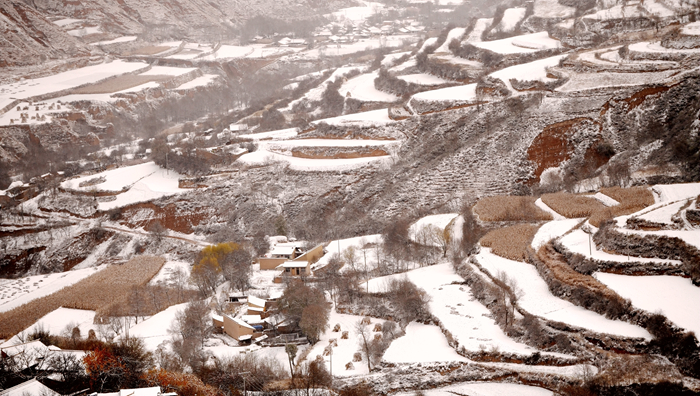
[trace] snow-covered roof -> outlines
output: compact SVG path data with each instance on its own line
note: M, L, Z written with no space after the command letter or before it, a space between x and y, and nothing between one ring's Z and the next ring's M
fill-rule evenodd
M223 322L223 316L215 314L212 314L212 318L214 321Z
M255 342L259 342L264 340L268 338L268 335L264 334L263 335L254 339Z
M35 378L15 386L0 392L0 395L5 396L37 395L56 396L60 395L44 385L39 382Z
M281 264L276 268L304 268L308 266L308 261L288 261L286 262Z
M248 297L248 304L250 308L250 305L254 305L258 307L264 307L266 302L264 299L254 296L252 296L252 295Z
M264 323L260 315L243 315L241 318L242 320L251 325L261 324Z
M253 306L249 306L248 309L250 311L260 312L264 312L264 308L260 307Z
M252 337L252 335L243 335L238 338L239 342L240 341L250 340Z
M246 323L242 320L238 318L235 318L229 315L224 315L227 317L238 325L245 328L254 329L253 327Z
M296 246L278 245L274 247L270 253L272 255L292 255L294 251L295 247Z

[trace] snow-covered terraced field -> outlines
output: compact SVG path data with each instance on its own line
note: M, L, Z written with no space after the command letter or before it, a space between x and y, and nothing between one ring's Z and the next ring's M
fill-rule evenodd
M95 191L117 192L115 200L99 202L99 210L107 210L128 205L133 203L142 202L187 191L188 190L179 188L178 180L180 175L175 172L161 168L153 162L114 169L91 175L65 181L60 185L67 190L74 190L86 192Z
M453 101L476 102L476 83L470 84L427 91L414 94L411 100L436 101Z
M409 238L414 241L419 243L424 242L421 237L420 233L425 231L428 228L432 228L440 231L445 230L452 221L460 215L457 213L448 213L446 214L430 215L422 218L410 225L408 232Z
M605 284L624 298L630 299L633 305L652 313L660 312L677 325L700 335L700 315L698 315L698 307L700 307L700 287L694 286L690 279L674 276L661 275L657 276L631 276L606 273L595 273L594 276L601 282Z
M397 97L388 93L377 90L374 85L374 81L378 76L378 72L374 72L372 73L362 74L347 81L339 88L338 92L344 97L349 97L363 101L374 102L393 102L399 99Z
M556 90L563 92L571 92L596 89L608 87L633 86L657 83L665 80L678 72L672 70L667 71L643 73L617 73L611 72L589 73L574 73L570 75L570 80L565 84Z
M367 126L380 126L396 122L396 121L389 118L387 109L381 109L377 110L374 110L345 115L312 121L311 124L316 125L320 123L324 123L337 126L344 125Z
M558 40L550 38L547 32L543 32L533 33L492 41L485 41L473 43L475 46L501 54L533 53L542 50L561 48L561 44Z
M467 361L467 359L458 354L453 348L449 346L447 340L439 327L432 325L426 325L414 322L411 322L406 328L405 335L394 340L383 356L383 360L392 363L416 363L450 361Z
M332 308L328 322L329 328L319 337L319 341L314 345L308 353L307 360L312 361L319 355L323 356L323 351L329 344L329 340L333 339L337 339L337 346L333 347L332 370L334 376L345 376L364 375L369 373L367 365L366 357L363 356L363 360L359 362L352 362L355 353L360 351L359 344L360 340L359 335L355 328L356 324L364 318L360 316L344 314L339 314ZM367 326L372 338L374 335L374 327L377 323L382 324L386 321L379 319L371 318L371 324ZM341 339L342 331L348 331L349 335L348 339ZM336 324L340 324L340 332L333 332L332 329ZM350 362L353 364L354 368L350 370L346 370L346 364ZM327 356L323 359L328 363L328 368L331 369L330 364L330 360Z
M480 253L475 257L482 266L494 276L501 272L506 274L515 281L522 294L518 302L521 307L530 313L548 319L591 330L600 333L606 333L625 337L651 339L651 335L641 327L617 320L610 320L599 314L568 302L555 296L550 292L547 284L541 277L533 265L506 259L492 254L488 248L482 248Z
M217 79L220 76L213 74L205 74L181 85L174 89L177 90L185 90L208 85Z
M656 205L650 210L648 208L634 215L633 216L646 221L668 225L673 225L672 216L678 213L682 207L688 205L688 200L681 200L676 202L666 203L660 205Z
M148 67L147 63L133 62L128 62L116 60L111 62L72 70L46 77L36 79L26 80L10 84L0 85L0 109L11 103L15 99L21 99L35 96L42 95L77 87L85 84L94 83L109 77L137 71Z
M197 70L197 68L186 68L163 66L152 66L151 69L139 75L159 75L176 76L180 76Z
M549 78L547 76L547 68L558 65L560 59L564 58L567 55L559 55L527 63L509 67L498 71L491 74L491 77L501 79L509 89L514 90L509 79L516 79L522 81L539 81L546 82L555 81L555 79Z
M66 287L72 285L106 267L107 266L100 266L85 269L41 275L30 276L17 279L0 279L0 312L5 312L20 306L38 298L46 296Z
M509 396L513 395L524 396L551 396L555 394L552 391L542 388L526 385L506 383L482 382L473 382L469 383L463 383L453 384L446 387L426 390L422 391L425 396L452 396L456 395L483 396ZM416 392L403 392L395 394L397 396L414 396Z
M597 249L595 244L583 230L577 229L561 238L560 242L571 252L580 254L586 257L596 260L622 263L627 262L658 263L670 265L681 265L681 261L652 258L631 257L622 255L611 254ZM623 228L618 230L626 232Z
M483 305L474 299L468 286L459 284L465 280L455 273L450 264L440 264L410 271L404 274L398 274L373 279L369 281L369 292L384 292L391 279L397 279L404 276L421 288L431 297L430 306L431 311L458 342L460 346L471 352L497 350L501 352L529 355L537 351L536 349L524 344L514 341L505 334L490 316L490 311ZM362 283L361 288L368 287Z
M361 167L371 165L380 165L390 160L390 155L382 156L340 159L312 159L295 157L276 153L263 149L259 149L252 153L245 154L238 159L240 162L252 165L259 165L268 163L277 162L288 164L291 169L302 171L341 171L360 168Z
M372 271L377 267L380 254L378 250L382 248L378 246L382 242L382 238L381 234L374 234L345 239L330 241L325 248L326 254L319 259L314 265L314 268L321 268L328 264L331 257L336 254L342 255L347 249L351 247L355 249L356 265L358 267L353 269L364 271L365 269L365 258L368 271ZM344 272L352 269L350 265L344 265L340 271ZM364 245L368 249L363 250ZM375 245L371 248L369 245Z
M585 219L561 219L559 220L554 220L544 224L539 228L530 245L536 250L551 240L562 236L580 224Z
M437 54L440 53L450 53L449 47L450 43L454 40L460 40L467 30L464 28L454 28L449 31L446 39L444 43L433 52Z
M429 74L421 73L419 74L413 74L397 76L397 78L410 83L421 85L438 85L448 83L448 81L438 77Z
M168 341L172 338L172 334L169 330L177 314L186 308L187 303L175 305L168 308L129 328L129 336L141 338L144 342L146 349L153 353L162 342Z
M652 187L652 191L655 195L655 199L659 202L673 201L697 197L700 193L700 183L681 183L679 184L656 185Z

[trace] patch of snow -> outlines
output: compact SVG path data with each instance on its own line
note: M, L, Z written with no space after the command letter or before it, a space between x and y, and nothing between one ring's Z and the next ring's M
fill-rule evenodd
M597 193L590 196L594 198L604 204L604 205L609 207L619 205L619 202L608 196L600 192Z
M137 38L137 36L123 36L110 40L91 43L89 44L92 45L108 45L112 44L128 42L135 41Z
M669 48L664 47L657 42L637 42L628 46L629 50L631 51L643 53L670 53L689 54L700 53L700 48L681 49Z
M484 31L492 24L493 20L492 18L481 18L476 21L474 28L466 37L464 41L470 43L474 43L481 42L481 37Z
M38 329L43 329L47 331L52 335L59 335L70 336L71 332L74 327L78 327L81 332L81 337L87 337L89 330L96 330L96 326L93 324L95 315L95 311L65 308L61 307L45 315L31 326L24 330L24 334L31 334Z
M412 52L408 51L410 52L403 52L388 54L384 57L381 63L382 67L389 67L393 65L397 60L406 55L408 55Z
M652 187L652 191L658 198L658 202L674 201L697 197L700 193L700 183L683 183L679 184L656 185Z
M533 265L506 259L495 255L487 248L482 248L479 254L475 256L479 263L495 277L500 272L507 274L517 285L522 292L522 296L518 299L518 304L524 309L530 313L547 319L564 323L574 326L589 329L599 333L613 334L633 338L643 338L648 340L653 337L644 329L638 326L618 320L610 320L597 313L571 303L555 296L551 293L547 284L541 277Z
M542 82L556 81L554 79L547 77L547 68L558 65L559 61L567 55L559 55L551 57L527 63L513 66L500 70L491 74L491 77L501 79L512 92L513 88L510 82L510 79L516 79L522 81L544 81Z
M55 24L62 27L65 26L75 23L84 21L80 19L69 18L65 18L63 19L57 20L53 22Z
M505 10L502 20L499 24L495 29L502 32L512 32L515 28L518 23L525 17L526 12L526 8L522 7L518 7L514 8L510 8Z
M365 356L363 356L363 360L359 362L352 362L354 353L360 351L360 341L359 334L355 328L356 323L360 321L363 317L354 315L340 314L333 309L331 311L328 323L330 327L319 337L319 341L312 347L307 356L307 360L312 361L318 356L323 356L323 352L331 339L337 339L337 346L333 348L332 369L330 367L330 360L327 356L323 358L327 363L327 367L332 370L333 375L342 377L360 375L365 375L369 373ZM371 318L371 324L366 326L373 336L374 332L372 331L376 323L382 324L386 321L379 319ZM343 331L348 331L349 335L348 339L341 339L341 335ZM353 363L354 369L350 370L346 370L345 365L350 362ZM336 324L340 324L340 332L333 332L332 329Z
M378 110L374 110L335 117L331 118L316 120L311 122L311 124L316 125L322 122L331 125L347 125L370 126L380 126L396 122L396 121L389 118L387 109L380 109Z
M526 385L506 383L488 382L472 382L468 383L459 383L440 388L432 389L421 391L427 396L446 396L463 395L486 396L509 396L513 395L524 396L554 396L553 392L543 388ZM397 393L396 396L414 396L416 392L404 392L402 393Z
M657 83L664 81L678 72L674 70L667 70L669 71L642 73L624 73L610 72L588 73L571 73L569 82L556 89L562 92L570 92L590 90L609 87L633 86Z
M298 135L298 128L290 128L286 129L259 133L239 135L240 138L245 139L259 140L270 139L287 139L295 137Z
M459 101L476 102L476 83L472 84L470 84L427 91L421 92L413 95L412 100L441 101Z
M100 266L80 270L76 270L58 273L31 276L10 280L0 283L0 312L5 312L25 304L31 301L54 293L66 287L70 286L95 273L107 267L108 266Z
M337 254L341 255L351 247L355 249L356 265L360 266L356 270L364 270L364 259L367 258L367 270L370 271L376 268L378 264L378 253L377 246L382 243L382 238L381 234L368 235L338 240L330 241L325 248L326 253L312 266L315 268L321 268L327 265L333 255ZM341 267L341 273L353 269L348 266ZM369 246L363 253L363 246L374 245L373 248Z
M458 354L448 343L440 328L434 325L427 325L411 322L405 329L405 335L394 340L384 354L383 360L392 363L417 363L451 361L467 361L467 359Z
M129 330L129 337L137 337L143 340L147 350L154 352L161 343L172 339L169 330L177 314L186 308L187 303L175 305L170 307L133 326Z
M119 60L115 60L108 63L85 67L64 72L50 76L36 79L25 80L8 84L0 85L0 108L4 107L9 104L15 99L22 99L64 90L77 87L85 84L94 83L107 78L144 69L148 67L147 63L135 62L127 62Z
M483 42L478 42L474 43L475 46L501 54L533 53L542 50L560 48L561 44L558 40L550 38L547 31L532 33L498 40Z
M240 162L254 165L271 164L275 162L285 163L289 165L291 169L302 171L344 171L374 164L382 164L390 160L390 155L382 156L341 159L312 159L295 157L271 152L263 149L260 149L252 153L245 154L238 159Z
M450 53L449 46L452 41L455 40L461 41L462 37L466 34L466 28L454 28L449 31L445 41L440 47L436 49L434 53Z
M576 9L572 7L567 6L560 4L558 0L536 0L534 4L534 10L533 15L537 17L549 19L560 18L570 18L575 15Z
M444 84L449 82L439 77L424 73L420 73L418 74L412 74L406 75L396 76L397 78L407 82L419 85L439 85Z
M183 90L192 89L197 87L209 85L211 83L218 77L218 75L212 74L205 74L181 85L174 89L177 90Z
M604 273L595 273L595 277L601 282L605 284L624 298L630 299L633 305L652 313L660 311L670 320L681 327L700 335L700 316L698 312L700 305L700 288L693 285L690 279L674 276L661 275L657 276L633 276Z
M612 254L597 249L595 243L589 240L590 236L582 230L578 229L563 237L560 241L571 252L580 254L588 258L604 261L617 262L631 262L654 263L677 265L683 264L677 260L670 260L654 258L629 257L627 256ZM618 229L624 232L624 229Z
M684 26L681 30L681 34L685 35L689 35L696 36L700 35L700 21L690 23Z
M580 224L585 219L561 219L548 222L540 227L534 237L531 246L536 250L537 250L551 240L562 236Z
M535 205L544 211L551 214L553 218L553 220L565 220L566 218L555 211L546 204L543 202L541 198L539 198L535 201Z
M245 46L221 45L219 49L214 53L203 57L200 59L207 60L231 59L234 58L242 58L252 54L254 51L254 47Z
M374 102L393 102L398 100L399 98L394 95L377 90L374 85L374 81L378 76L378 72L373 72L371 73L363 74L346 81L338 90L343 97L349 97L363 101Z
M681 201L673 202L668 204L657 206L656 204L654 210L644 211L643 214L633 216L647 221L669 225L673 225L672 216L678 213L682 207L688 203L688 200L679 200Z
M92 34L102 33L101 27L97 26L95 27L84 27L72 30L67 31L68 34L75 37L83 37Z
M185 68L165 66L152 66L151 69L141 74L142 75L159 75L176 76L180 76L197 70L197 68Z
M449 213L445 214L431 215L422 218L410 225L408 232L409 238L414 241L419 243L423 242L420 234L428 227L434 228L441 231L445 230L459 214L457 213Z

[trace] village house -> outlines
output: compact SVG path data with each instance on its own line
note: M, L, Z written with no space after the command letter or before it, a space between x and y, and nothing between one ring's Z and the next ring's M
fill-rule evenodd
M253 337L256 331L254 327L245 322L241 319L235 318L229 315L225 314L223 316L223 329L225 333L240 342L250 341Z

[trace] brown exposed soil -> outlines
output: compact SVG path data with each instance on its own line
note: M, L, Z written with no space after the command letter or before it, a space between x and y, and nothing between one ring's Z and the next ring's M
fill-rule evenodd
M625 100L629 105L629 110L631 110L643 103L647 96L653 95L667 91L671 88L670 87L664 86L657 86L655 87L649 87L637 92L630 97Z
M528 149L528 159L534 163L536 167L534 174L534 178L529 181L530 184L537 182L543 171L547 168L559 166L562 162L569 160L575 149L574 144L569 141L569 137L574 133L577 127L583 126L583 124L592 121L587 118L577 118L549 125L536 137Z
M340 148L333 148L331 151L326 148L296 148L292 150L292 156L297 158L320 159L346 159L372 157L383 156L389 155L385 150L374 148L354 148L350 149Z
M157 221L165 228L178 232L188 234L193 232L193 227L198 225L211 215L205 208L199 207L192 209L191 211L183 210L175 203L169 204L164 207L160 207L152 203L139 203L123 208L121 211L119 223L134 228L142 227L147 230L151 224ZM187 207L191 205L187 204L188 205L181 205Z

